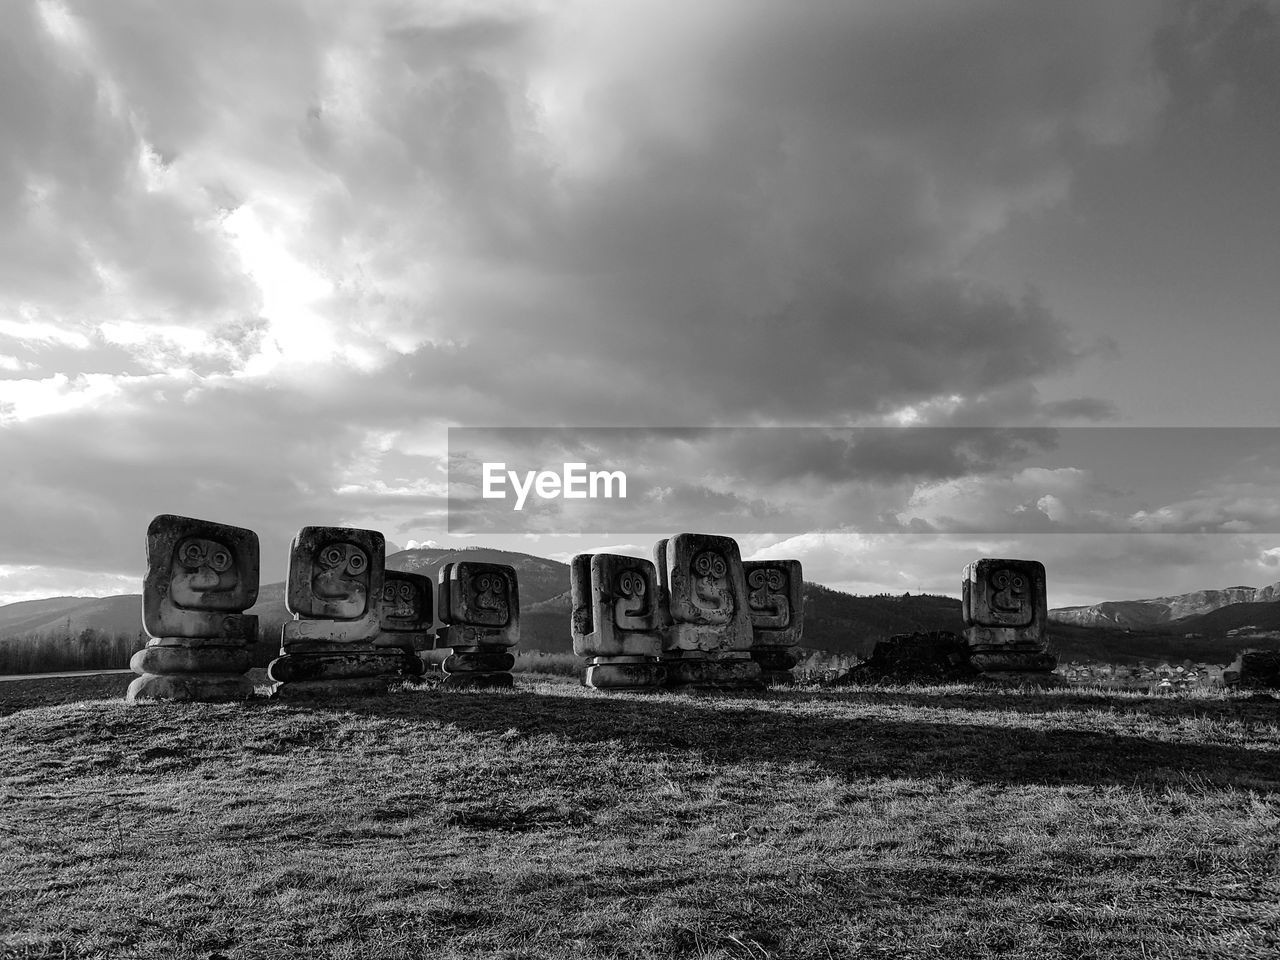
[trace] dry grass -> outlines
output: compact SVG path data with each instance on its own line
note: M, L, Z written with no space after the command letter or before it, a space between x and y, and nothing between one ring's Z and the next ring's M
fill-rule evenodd
M0 721L0 753L6 769L0 819L0 957L705 957L1276 957L1280 948L1280 700L1223 696L1160 698L1072 691L1000 693L965 687L775 691L757 696L601 695L566 681L525 677L514 692L450 692L428 687L320 705L127 705L116 699L16 709Z

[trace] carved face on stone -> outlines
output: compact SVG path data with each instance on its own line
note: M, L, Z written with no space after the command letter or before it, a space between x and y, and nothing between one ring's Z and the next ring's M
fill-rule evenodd
M469 576L466 583L469 619L479 624L489 626L501 626L506 624L510 616L509 595L507 579L502 573L494 571L485 571Z
M238 610L241 599L238 593L239 576L232 547L213 539L193 536L182 539L176 546L170 568L169 595L176 606L183 609L212 610Z
M380 606L381 629L390 631L413 632L429 629L431 622L431 581L425 577L393 571L386 571Z
M652 627L652 619L654 588L641 568L625 569L616 576L614 587L614 620L617 627L624 630L646 630Z
M785 571L776 567L760 567L750 570L747 575L748 603L753 624L758 628L777 629L785 628L791 620L791 606L789 596L789 578Z
M364 614L367 603L370 565L368 554L357 545L346 542L334 542L323 545L315 554L311 584L312 592L330 615L343 618L353 618Z
M693 603L707 615L722 615L726 621L733 611L733 598L728 578L728 565L724 557L716 551L708 550L695 555L691 565L693 592Z
M1043 565L1036 561L1020 560L982 559L972 563L966 568L962 614L966 625L1001 627L1026 627L1046 616L1044 574Z
M1017 619L1025 618L1029 613L1031 600L1031 585L1026 575L1019 571L1001 567L990 574L990 602L993 610Z
M151 637L218 638L240 640L250 638L256 629L256 618L244 614L257 600L259 572L259 547L257 535L250 529L169 514L154 516L147 530L147 571L143 585L143 626Z

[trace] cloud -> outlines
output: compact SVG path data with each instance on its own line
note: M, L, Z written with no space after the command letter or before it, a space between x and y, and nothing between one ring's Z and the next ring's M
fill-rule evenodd
M965 275L966 257L1018 215L1060 205L1088 151L1140 135L1164 104L1161 78L1144 53L1162 14L1153 2L816 4L801 16L768 2L420 5L240 0L211 9L181 0L155 7L39 0L0 11L0 332L0 423L8 463L20 463L4 514L8 547L76 570L123 569L148 516L166 508L261 526L274 542L300 523L342 517L421 537L444 528L439 493L395 471L397 454L415 450L436 481L447 424L735 425L888 423L1044 425L1113 413L1099 398L1044 399L1035 384L1088 361L1093 352L1035 291L1005 291ZM879 515L897 504L828 481L843 468L938 479L1004 462L1007 451L925 449L893 462L818 445L773 473L795 472L833 517ZM675 494L692 507L716 488L689 480ZM756 490L723 509L765 509Z

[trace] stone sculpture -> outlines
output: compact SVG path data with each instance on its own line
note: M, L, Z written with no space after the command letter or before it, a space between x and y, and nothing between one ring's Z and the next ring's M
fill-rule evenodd
M154 517L147 530L147 571L143 586L143 625L151 640L131 658L130 668L140 676L129 685L126 700L226 701L247 699L253 695L253 686L245 674L250 665L250 645L257 636L257 617L243 613L257 601L259 582L259 541L253 530L168 514Z
M762 685L762 667L751 658L753 636L747 601L746 582L738 545L732 538L703 534L682 533L655 544L655 561L669 619L664 638L662 659L669 685L720 688L754 688Z
M792 669L797 661L796 648L803 633L803 582L801 564L796 560L759 560L743 562L747 591L747 605L753 633L751 658L760 665L766 683L790 682Z
M518 643L520 611L516 570L510 565L470 561L447 563L439 570L438 615L443 625L437 635L436 647L451 649L442 664L446 687L509 687L513 685L511 670L515 659L510 649Z
M421 677L426 670L420 652L431 648L434 642L432 631L434 585L429 577L414 573L385 570L380 611L380 634L374 642L375 647L401 650L403 660L401 671L408 677Z
M962 613L971 664L989 678L1017 680L1034 679L1036 675L1049 675L1056 665L1056 658L1047 652L1047 633L1048 613L1045 568L1039 561L986 558L969 563L964 570L962 588Z
M612 554L582 554L574 557L571 566L572 624L573 649L576 655L588 659L584 683L590 687L609 689L647 689L661 686L666 678L666 670L659 661L662 651L665 614L660 585L654 565L647 560Z
M291 543L285 606L295 616L282 627L281 656L271 662L267 673L276 684L275 696L284 698L381 692L400 671L404 656L399 647L376 647L380 632L386 543L381 532L343 527L304 526Z

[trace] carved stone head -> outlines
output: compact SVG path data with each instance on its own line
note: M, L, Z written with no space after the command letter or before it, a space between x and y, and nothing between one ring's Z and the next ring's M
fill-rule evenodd
M452 628L477 628L476 638L485 642L514 642L518 639L519 613L518 583L515 568L509 565L470 561L462 561L444 565L440 571L440 592L439 615L441 620ZM466 630L451 629L451 635L462 637Z
M150 522L147 534L148 571L144 581L143 600L144 627L152 637L201 637L252 640L257 618L242 614L257 601L259 578L259 542L256 534L248 529L174 515L159 515Z
M660 631L665 621L661 590L655 567L647 560L627 556L600 553L576 555L571 566L571 582L573 601L573 628L575 651L581 656L609 656L624 655L657 656L661 647Z
M380 611L380 624L382 632L415 633L425 633L431 629L433 619L432 582L428 577L413 573L385 570Z
M966 626L978 626L1024 628L1047 619L1047 597L1044 565L1037 561L1009 559L981 559L966 565L962 587L963 592L962 613Z
M655 544L655 562L670 614L670 643L673 649L704 650L708 652L746 650L750 648L752 637L746 602L747 588L739 548L732 538L706 534L682 533Z
M288 610L303 619L349 621L372 617L378 620L384 579L385 541L382 534L376 531L348 528L315 526L302 528L295 537L291 546L286 598Z
M757 643L768 645L790 645L798 642L802 631L803 609L802 589L803 582L800 562L795 560L760 560L743 562L747 585L749 614Z

